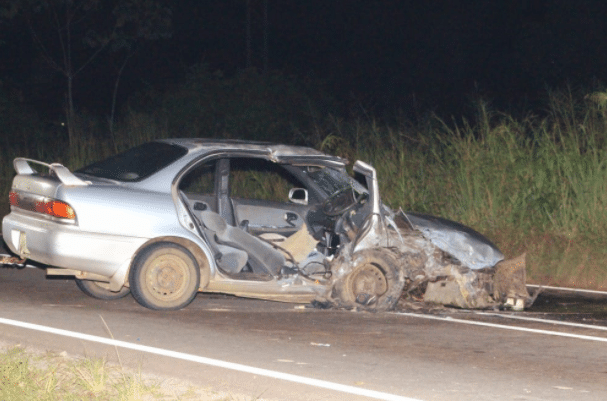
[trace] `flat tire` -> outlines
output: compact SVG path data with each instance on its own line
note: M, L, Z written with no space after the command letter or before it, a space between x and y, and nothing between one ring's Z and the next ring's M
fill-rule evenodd
M393 309L401 296L405 283L405 275L403 269L400 265L396 254L390 250L381 248L374 248L355 253L351 258L352 264L350 272L338 279L334 286L333 296L342 306L370 311L385 311Z

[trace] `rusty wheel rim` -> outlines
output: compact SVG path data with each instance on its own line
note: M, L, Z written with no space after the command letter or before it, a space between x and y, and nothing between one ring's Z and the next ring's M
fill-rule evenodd
M188 264L185 260L176 255L166 254L155 258L152 263L146 271L146 282L150 291L153 296L164 301L170 301L178 299L182 296L186 290L190 278Z
M384 272L378 267L372 264L367 264L359 269L353 278L352 283L352 292L357 303L364 304L369 304L374 302L380 296L387 292L388 288L388 284Z

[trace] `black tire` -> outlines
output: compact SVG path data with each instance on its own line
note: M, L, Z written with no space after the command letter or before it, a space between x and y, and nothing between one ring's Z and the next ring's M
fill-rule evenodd
M393 309L400 297L405 284L405 277L404 270L398 262L396 254L388 249L374 248L355 253L351 259L351 271L336 281L334 288L333 298L337 298L338 303L342 306L349 308L355 308L368 311L385 311Z
M136 301L147 308L155 310L178 310L190 304L198 292L200 281L200 269L195 259L189 251L183 247L173 243L161 242L152 245L142 251L135 259L129 273L129 282L132 294Z
M104 282L97 282L89 280L82 280L75 278L76 283L79 289L87 295L93 298L105 300L114 300L119 299L124 297L130 293L130 289L124 285L118 292L111 291L109 288L109 284Z

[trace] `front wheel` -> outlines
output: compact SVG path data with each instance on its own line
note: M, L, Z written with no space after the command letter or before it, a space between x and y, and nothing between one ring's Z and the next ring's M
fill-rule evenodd
M351 307L369 311L385 311L394 308L402 293L405 283L405 276L404 271L398 262L396 255L390 250L379 248L360 251L354 254L351 259L350 272L339 278L334 287L334 295L342 306Z
M130 289L124 285L118 292L111 291L109 288L109 283L101 282L97 282L89 280L82 280L75 277L75 282L79 289L87 295L93 298L105 300L112 300L119 299L124 297L130 293Z
M136 258L129 273L129 282L134 299L143 306L156 310L178 310L188 305L194 298L198 290L200 282L200 272L199 267L195 259L189 251L181 246L173 243L164 242L151 245L140 253Z

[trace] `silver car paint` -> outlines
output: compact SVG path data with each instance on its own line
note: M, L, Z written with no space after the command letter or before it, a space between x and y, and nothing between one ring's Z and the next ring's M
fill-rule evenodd
M81 180L68 171L58 177L66 182L40 177L32 178L33 170L25 163L32 160L22 159L16 163L21 174L15 177L13 187L27 192L32 191L76 206L77 225L70 225L36 214L23 211L15 211L4 217L2 227L3 237L12 251L18 254L25 250L20 249L21 233L27 233L27 257L45 264L69 269L86 271L111 278L112 287L122 286L125 282L129 266L136 252L148 241L162 237L178 237L194 242L207 256L213 277L217 271L211 252L194 228L194 223L182 204L173 197L171 188L178 176L182 176L193 162L228 153L240 152L277 161L294 158L312 161L318 159L336 166L345 166L345 160L307 148L242 141L220 141L201 139L171 139L159 141L188 148L188 153L165 168L145 179L137 182L120 182L86 177L86 185L80 185ZM64 172L65 167L32 161Z
M471 229L460 224L444 219L433 216L427 216L415 213L406 213L401 210L413 227L421 232L438 248L453 256L457 259L464 265L474 270L478 270L494 266L504 259L504 255L500 252L498 248L483 236Z
M211 251L198 230L195 218L188 209L178 190L178 181L194 166L212 158L228 155L261 157L272 161L327 166L343 169L347 161L307 148L238 141L222 141L198 139L169 139L161 142L179 145L188 149L188 153L151 176L136 182L122 182L84 177L77 181L72 178L73 174L56 165L45 165L60 170L63 183L54 180L37 177L33 179L26 166L19 162L22 174L15 176L14 185L25 192L34 189L48 196L74 205L77 216L77 224L69 224L22 210L14 211L3 219L3 235L12 251L50 265L93 273L108 277L112 290L117 290L125 283L134 254L149 241L165 237L180 238L194 243L205 255L210 269L210 283L204 290L211 292L227 292L237 295L300 302L310 301L327 289L326 285L303 279L297 275L260 281L235 280L217 270ZM347 249L350 254L372 247L398 247L405 253L410 251L421 252L427 256L426 271L429 276L442 274L445 267L434 259L435 247L442 249L473 269L492 266L504 257L491 243L471 239L452 227L430 223L415 216L408 216L417 233L404 238L395 230L388 230L388 225L395 225L390 219L395 215L381 204L377 175L374 167L362 162L356 162L354 170L366 176L372 204L372 211L357 237Z

